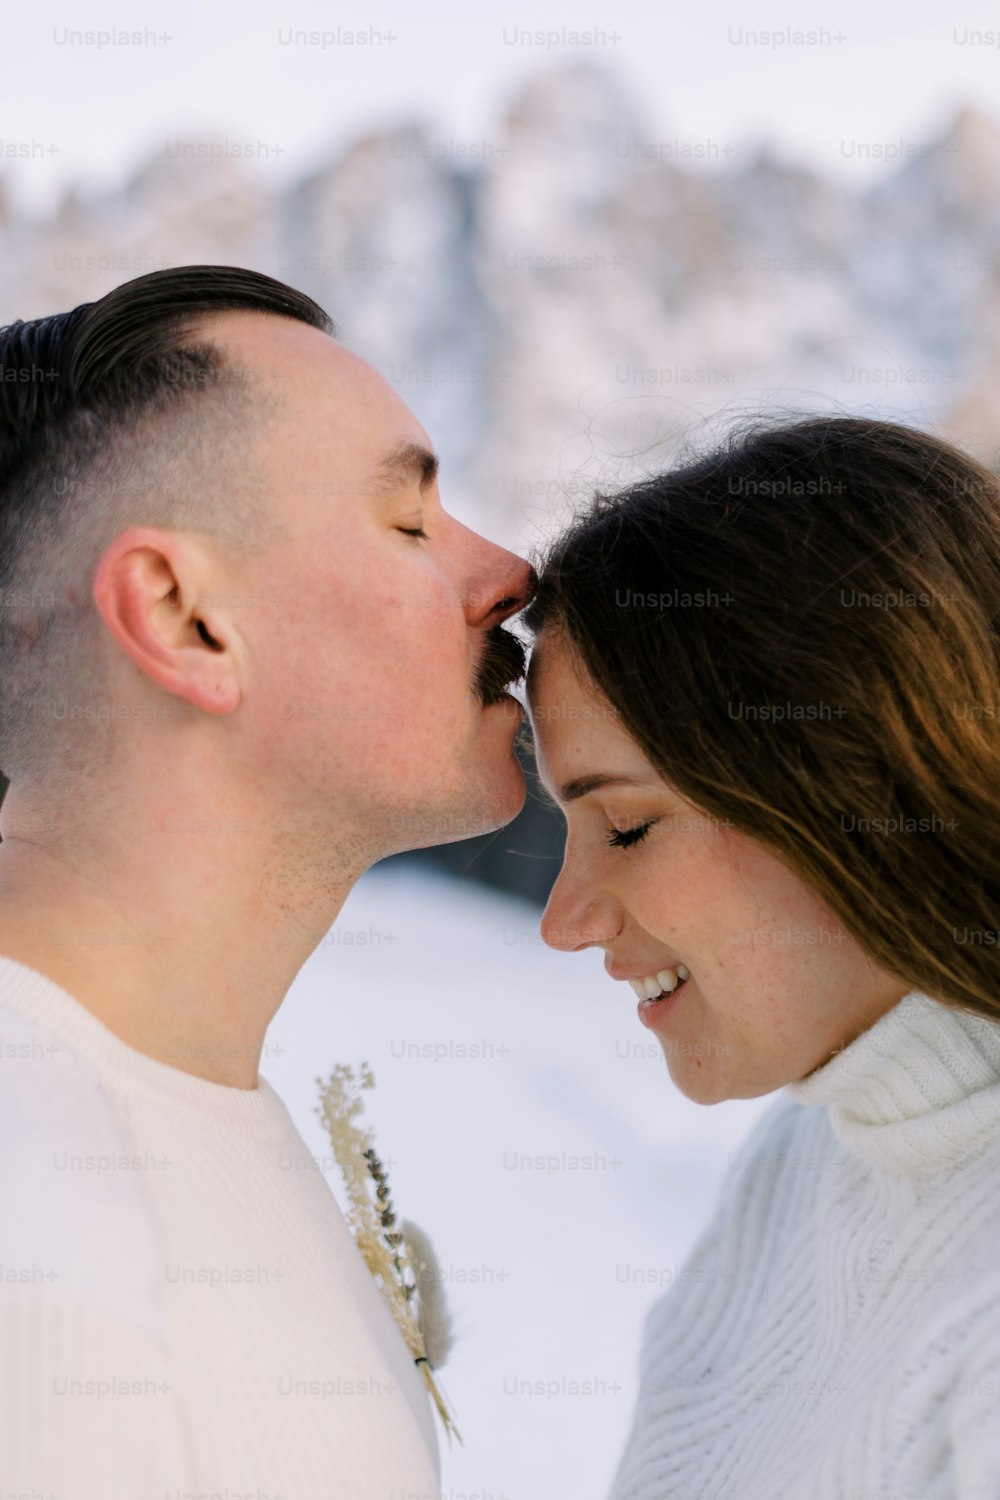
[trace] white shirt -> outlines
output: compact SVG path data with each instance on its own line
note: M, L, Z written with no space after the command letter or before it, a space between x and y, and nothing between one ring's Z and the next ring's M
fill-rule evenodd
M961 1012L912 991L861 1036L805 1080L790 1086L755 1125L679 1282L650 1312L641 1360L641 1389L633 1427L612 1491L613 1500L988 1500L1000 1500L1000 1023Z
M253 1091L219 1085L167 1066L127 1046L62 988L20 963L0 956L0 1492L69 1500L186 1500L206 1494L236 1500L388 1500L439 1492L438 1447L428 1396L407 1349L320 1170L279 1098L263 1078Z

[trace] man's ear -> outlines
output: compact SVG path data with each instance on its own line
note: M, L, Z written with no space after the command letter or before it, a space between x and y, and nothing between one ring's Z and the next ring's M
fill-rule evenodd
M220 715L234 711L242 697L237 658L238 641L223 611L199 607L208 560L196 538L188 534L135 526L117 536L103 553L95 574L92 593L97 610L111 635L146 676L167 692L184 699L208 713Z

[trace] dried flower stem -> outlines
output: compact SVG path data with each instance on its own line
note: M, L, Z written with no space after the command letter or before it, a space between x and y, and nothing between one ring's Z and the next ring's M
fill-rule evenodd
M348 1203L346 1218L366 1263L386 1301L432 1397L447 1434L462 1440L433 1375L419 1320L412 1304L418 1289L413 1255L405 1237L397 1226L386 1171L375 1150L372 1130L354 1123L363 1108L360 1091L374 1087L374 1077L368 1064L362 1064L359 1080L348 1065L338 1063L326 1082L317 1077L322 1099L317 1109L327 1128L335 1157L343 1177ZM369 1186L375 1183L374 1201Z

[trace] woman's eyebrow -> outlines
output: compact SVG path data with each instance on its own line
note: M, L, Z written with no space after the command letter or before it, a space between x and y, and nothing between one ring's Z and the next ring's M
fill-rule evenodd
M563 803L573 802L593 791L601 789L606 786L637 786L642 784L632 777L607 773L595 773L571 779L558 789L559 800Z
M572 779L561 786L555 792L551 791L536 767L535 780L541 799L558 810L565 804L578 800L592 791L601 789L605 786L621 786L641 788L649 784L641 779L620 774L596 773Z

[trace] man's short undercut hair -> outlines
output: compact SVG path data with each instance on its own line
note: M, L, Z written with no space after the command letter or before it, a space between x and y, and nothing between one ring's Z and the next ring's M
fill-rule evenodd
M70 687L93 702L101 690L103 648L90 588L98 560L113 537L134 524L201 531L244 553L258 551L280 530L251 453L275 406L273 391L264 396L251 372L232 363L201 325L206 316L240 309L294 319L334 336L334 322L311 298L264 274L231 266L184 266L151 272L71 311L0 328L0 771L9 778L42 775L54 755L76 759L69 737L60 731Z

